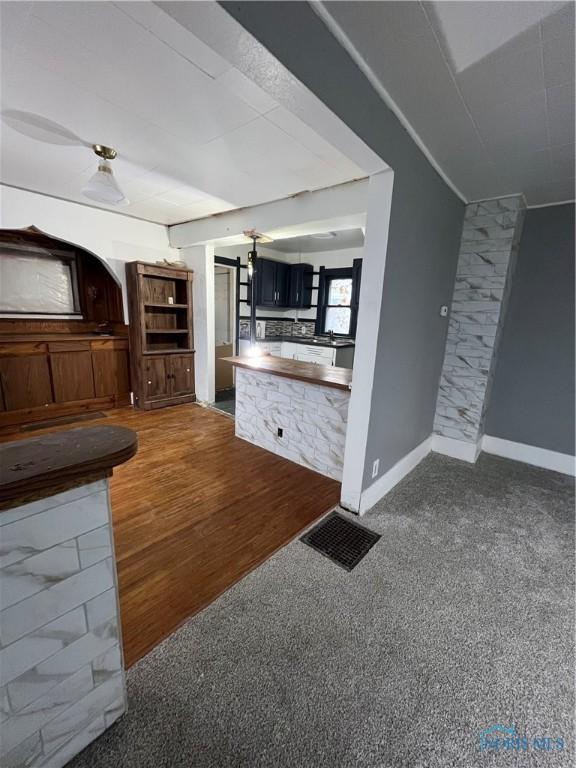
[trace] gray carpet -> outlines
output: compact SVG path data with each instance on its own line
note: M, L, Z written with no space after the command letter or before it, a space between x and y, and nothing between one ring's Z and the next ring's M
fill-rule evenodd
M432 454L362 521L383 536L351 574L296 540L192 620L134 667L128 675L130 713L73 761L74 768L248 767L315 768L418 768L442 766L573 766L573 529L574 485L567 477L482 454L476 466ZM530 751L480 752L479 731L492 724L515 725L518 735L530 738ZM545 753L533 750L533 737L564 737L568 746L563 752Z

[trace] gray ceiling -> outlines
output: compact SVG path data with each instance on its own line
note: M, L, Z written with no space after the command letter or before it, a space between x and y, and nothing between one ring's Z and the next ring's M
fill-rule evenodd
M287 253L313 253L331 251L335 251L344 249L362 247L364 243L364 236L361 229L353 229L331 232L332 237L325 238L309 235L277 240L264 244L267 249L271 249Z
M523 192L530 206L574 200L574 2L465 2L324 2L328 26L336 30L351 54L358 60L386 99L390 98L439 168L468 201Z

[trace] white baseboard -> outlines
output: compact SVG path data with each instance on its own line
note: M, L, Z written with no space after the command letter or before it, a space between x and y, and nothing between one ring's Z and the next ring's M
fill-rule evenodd
M466 442L462 440L455 439L435 434L432 437L432 451L471 463L475 463L477 459L481 449L480 443Z
M431 450L432 438L432 434L408 454L401 459L390 469L370 486L361 494L358 512L361 516L370 509L380 500L399 482L416 467Z
M485 435L482 441L482 450L487 453L511 459L576 477L576 460L573 456L524 444Z

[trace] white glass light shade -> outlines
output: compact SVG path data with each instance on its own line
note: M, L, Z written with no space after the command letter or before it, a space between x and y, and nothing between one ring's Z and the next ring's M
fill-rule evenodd
M113 175L110 163L103 158L99 163L97 172L90 179L82 191L85 196L93 200L111 205L127 205L129 202L120 188Z

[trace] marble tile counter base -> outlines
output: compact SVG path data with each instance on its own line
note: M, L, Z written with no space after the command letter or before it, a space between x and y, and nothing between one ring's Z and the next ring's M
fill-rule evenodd
M350 392L287 379L261 372L252 371L236 367L236 436L244 439L294 462L337 480L341 482L342 474ZM277 435L280 428L283 436Z
M107 480L100 480L0 513L0 765L4 768L61 768L125 712L126 701L117 596L116 577Z

